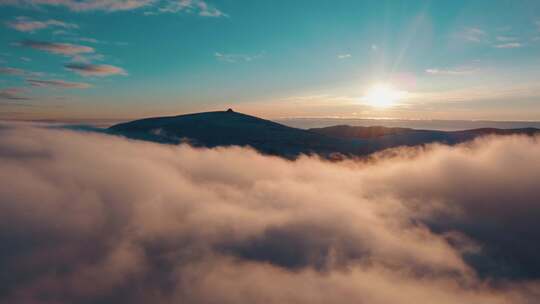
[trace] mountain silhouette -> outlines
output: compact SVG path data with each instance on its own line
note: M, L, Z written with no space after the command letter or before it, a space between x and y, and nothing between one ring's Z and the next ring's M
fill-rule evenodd
M263 153L288 157L294 157L300 154L318 154L328 157L335 153L356 155L368 152L362 140L351 140L328 136L306 130L289 127L275 122L236 112L230 109L226 111L207 112L167 117L148 118L115 125L107 129L110 133L122 135L126 137L163 143L175 143L187 142L194 146L211 147L236 145L241 146L250 146Z
M294 158L301 154L317 154L326 158L338 158L342 156L359 156L389 148L400 146L413 146L438 142L452 145L471 140L480 136L522 134L531 135L539 133L540 129L531 128L517 129L502 129L488 128L448 132L444 131L420 130L405 128L389 128L380 126L370 127L347 126L345 125L322 128L314 128L306 130L286 126L275 122L244 114L229 109L225 111L206 112L166 117L147 118L114 125L107 130L108 133L124 136L130 138L161 143L176 144L185 142L197 147L240 146L249 146L265 154Z

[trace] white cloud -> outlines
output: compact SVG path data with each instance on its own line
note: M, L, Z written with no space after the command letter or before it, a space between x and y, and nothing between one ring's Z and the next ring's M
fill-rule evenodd
M214 57L220 61L231 63L244 62L250 62L264 56L264 53L254 54L256 55L242 54L238 54L230 53L226 54L224 53L216 52L215 54L214 52Z
M345 59L350 58L353 56L350 54L340 54L336 57L339 59Z
M506 42L514 41L518 40L518 38L513 36L497 36L496 39L497 41Z
M479 28L469 27L471 28L465 28L463 32L458 35L458 36L467 41L474 42L482 42L486 40L487 35L485 31Z
M81 37L77 39L80 41L87 42L96 44L101 43L99 40L93 38Z
M513 43L508 43L498 44L493 47L498 48L505 49L512 48L519 48L523 47L523 44L518 42L511 42Z
M163 13L175 13L182 12L193 13L197 14L201 16L210 17L227 17L229 16L213 6L202 0L167 0L159 9L158 7L158 12ZM151 12L145 12L145 14L151 15Z
M472 68L462 67L454 69L444 69L434 68L426 69L425 72L429 74L436 75L465 75L474 73L476 70Z

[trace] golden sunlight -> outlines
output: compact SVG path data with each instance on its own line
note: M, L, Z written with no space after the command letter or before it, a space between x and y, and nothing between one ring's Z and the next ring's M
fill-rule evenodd
M402 93L394 88L390 85L386 84L377 84L369 88L366 94L363 98L363 101L367 104L373 107L380 108L385 108L390 107L396 104L402 97Z

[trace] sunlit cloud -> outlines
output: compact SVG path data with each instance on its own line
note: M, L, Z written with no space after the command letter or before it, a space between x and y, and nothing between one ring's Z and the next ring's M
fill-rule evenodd
M6 22L6 25L16 30L23 32L35 32L35 31L51 27L60 27L70 29L78 28L77 24L68 23L52 19L47 20L43 21L34 20L28 17L21 16L16 18L15 21L10 21Z
M0 5L10 5L33 8L31 7L49 6L64 7L73 11L95 11L99 10L104 11L123 11L136 9L150 5L157 1L153 0L82 0L84 1L76 0L0 0Z
M44 80L28 79L26 80L31 86L35 87L46 88L51 88L74 89L84 89L89 88L92 86L91 85L87 83L77 82L70 82L62 80Z
M100 61L104 60L105 56L104 55L95 53L96 54L81 54L75 55L71 57L71 61L75 63L84 63L88 64L94 61Z
M334 163L306 156L294 161L261 155L247 148L196 149L186 145L162 145L97 134L31 127L23 124L3 124L0 130L0 180L4 181L0 195L0 232L0 242L11 249L0 256L0 262L7 275L2 277L2 284L11 287L1 295L5 303L40 303L44 295L58 303L227 303L295 303L299 304L350 303L394 304L431 303L458 304L464 303L523 304L535 303L538 298L540 267L535 253L540 250L538 188L540 176L540 144L537 138L515 137L492 137L455 147L440 145L395 149L374 155L367 160L350 160Z
M28 100L29 98L23 96L22 94L26 92L28 90L24 88L14 87L10 87L12 88L8 88L0 89L0 100Z
M19 43L20 46L26 47L48 52L54 54L62 55L67 56L73 56L79 54L90 53L94 53L94 48L82 45L78 45L69 43L57 43L41 41L30 40L26 40Z
M82 76L88 76L103 77L115 75L123 75L125 76L129 74L123 69L119 67L111 65L101 64L103 65L87 64L78 64L74 63L65 65L65 68Z
M516 85L503 86L495 88L488 86L477 86L468 88L448 90L424 92L417 92L412 95L411 98L416 101L427 102L434 104L441 102L467 102L509 100L516 100L526 98L540 98L540 86L536 84L528 83Z
M339 59L345 59L350 58L353 56L350 54L340 54L336 57Z

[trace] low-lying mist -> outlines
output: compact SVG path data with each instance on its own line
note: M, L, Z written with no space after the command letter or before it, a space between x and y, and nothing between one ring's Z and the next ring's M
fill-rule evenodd
M490 137L454 147L435 145L419 148L395 149L374 155L367 161L351 160L332 162L306 156L294 161L261 155L248 148L195 149L187 145L173 146L134 141L114 136L6 123L0 130L0 303L370 303L538 303L540 295L540 140L533 137Z

